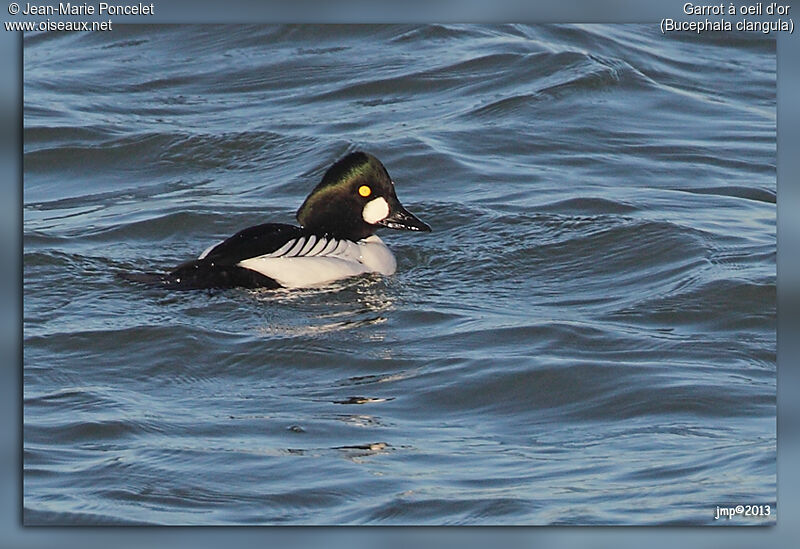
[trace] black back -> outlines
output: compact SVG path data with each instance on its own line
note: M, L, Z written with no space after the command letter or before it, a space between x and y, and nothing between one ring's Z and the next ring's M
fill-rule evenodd
M237 263L243 260L274 252L291 240L296 239L307 233L302 228L285 224L261 224L240 231L214 247L202 258L183 263L168 273L161 275L128 275L126 279L138 282L159 284L167 288L183 290L238 287L275 289L281 286L276 281L255 271L238 266Z
M290 240L298 238L308 233L300 227L286 224L268 223L247 228L240 231L214 247L201 261L206 261L218 265L234 265L243 260L271 253L277 250Z

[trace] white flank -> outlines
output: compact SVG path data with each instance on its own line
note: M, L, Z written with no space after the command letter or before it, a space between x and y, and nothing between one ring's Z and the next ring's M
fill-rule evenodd
M385 198L379 197L372 200L365 205L362 212L362 217L368 224L374 224L386 218L389 214L389 206Z
M239 266L256 271L275 280L284 287L293 288L316 286L336 280L369 272L376 272L385 275L392 275L396 269L396 261L393 255L378 236L373 235L365 239L355 242L344 240L328 240L323 248L319 245L323 238L310 237L311 243L302 237L285 245L275 252L239 262ZM297 255L298 250L318 255Z

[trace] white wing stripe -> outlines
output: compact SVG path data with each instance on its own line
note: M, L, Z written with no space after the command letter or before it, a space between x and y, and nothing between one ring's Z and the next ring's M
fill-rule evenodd
M279 257L285 254L288 250L290 248L295 244L295 240L290 240L287 242L277 250L269 254L266 254L267 257Z
M354 242L343 239L336 239L332 237L318 237L314 235L310 235L306 237L300 237L290 240L273 252L256 257L261 258L282 258L305 257L335 257L346 258L354 254L358 255L358 244ZM212 247L201 256L202 259L213 247Z
M319 252L319 255L328 255L335 249L338 244L338 240L332 238L329 240L327 240L324 249Z
M210 246L203 251L198 258L199 259L203 259L215 248L220 244L223 242L221 241L219 242L214 244Z
M305 237L300 237L295 240L293 245L288 252L284 255L288 257L293 257L298 255L298 253L303 247L306 241Z
M307 243L297 255L300 256L306 256L310 255L310 251L316 243L317 238L313 235L310 235L307 240Z
M319 254L325 248L329 241L323 237L317 238L317 243L308 251L307 255L311 256L315 256Z
M331 255L339 255L343 253L347 248L347 241L345 240L339 240L336 247L330 254Z

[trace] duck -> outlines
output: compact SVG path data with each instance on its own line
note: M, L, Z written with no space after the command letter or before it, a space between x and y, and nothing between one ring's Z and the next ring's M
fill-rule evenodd
M126 273L122 277L131 281L158 285L173 290L217 289L238 287L254 289L303 288L322 286L341 279L372 273L389 276L395 273L397 264L393 253L375 233L378 229L385 228L430 233L431 227L409 212L397 198L394 182L377 156L358 150L343 157L330 167L296 212L297 225L278 223L266 223L243 229L230 237L205 249L197 258L186 262L165 273Z

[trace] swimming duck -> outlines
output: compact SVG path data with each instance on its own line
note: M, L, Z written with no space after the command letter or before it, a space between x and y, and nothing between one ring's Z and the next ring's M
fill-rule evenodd
M363 152L353 152L331 166L297 211L296 217L301 226L276 223L268 223L247 228L202 252L198 258L187 262L164 274L127 274L122 276L129 280L159 284L167 288L180 290L235 287L254 288L297 288L319 286L336 280L367 273L394 274L397 262L391 251L374 232L381 227L403 230L429 232L431 228L405 209L397 198L393 182L383 164L373 155Z

